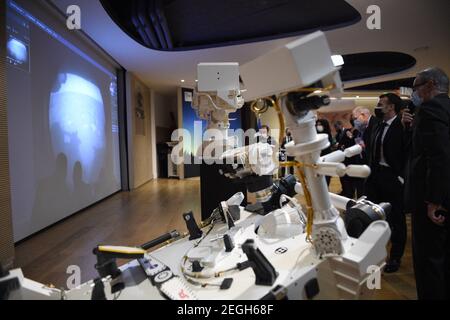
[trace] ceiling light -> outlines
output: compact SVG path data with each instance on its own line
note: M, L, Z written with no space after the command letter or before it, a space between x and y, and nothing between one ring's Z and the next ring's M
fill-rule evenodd
M183 83L186 81L183 79L180 81Z
M198 82L198 79L196 79L195 82Z
M332 56L331 57L331 58L335 67L341 66L344 65L344 60L342 56L343 55L334 55Z

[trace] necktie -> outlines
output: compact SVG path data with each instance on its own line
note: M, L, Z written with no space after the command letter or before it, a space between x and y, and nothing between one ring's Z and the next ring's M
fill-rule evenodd
M376 138L375 145L374 159L373 164L378 165L381 159L381 155L382 139L385 127L387 126L387 123L383 122L379 125L377 132Z

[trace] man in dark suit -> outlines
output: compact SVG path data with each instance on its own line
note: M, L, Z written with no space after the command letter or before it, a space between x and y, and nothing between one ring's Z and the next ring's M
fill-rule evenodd
M412 215L413 257L417 291L419 299L450 299L450 227L448 211L450 207L450 100L448 96L449 88L449 78L440 68L430 68L419 73L414 81L412 101L417 106L414 117L407 111L403 112L402 123L411 134L411 149L408 156L405 197L406 203Z
M366 187L366 194L368 199L376 203L385 202L389 202L392 206L391 213L386 217L391 229L391 248L389 258L385 270L386 273L396 272L399 268L405 247L407 230L403 202L405 155L405 144L401 119L398 115L403 105L401 98L393 93L388 93L380 96L378 105L375 109L375 115L380 121L375 127L369 143L370 149L369 153L368 163L371 168L371 174L367 180Z
M280 150L280 161L282 162L289 161L287 162L295 161L295 157L289 156L286 155L286 144L291 143L289 142L293 141L292 135L288 127L285 130L285 137L283 138ZM281 177L284 177L286 173L286 168L282 166L281 171ZM289 167L289 174L294 174L294 167Z
M365 156L367 160L369 158L370 154L369 154L372 149L371 145L370 145L373 134L374 131L377 125L379 124L380 120L374 116L373 117L368 109L363 109L361 113L367 120L366 121L367 126L363 133L363 134L362 138L364 142Z
M357 199L363 196L363 180L359 178L352 177L345 175L340 178L342 189L340 195L352 199ZM355 127L353 118L350 119L351 128L345 129L342 138L338 141L337 148L342 151L353 146L357 143L356 141L361 135L359 131ZM343 163L347 166L352 165L360 165L364 164L362 156L359 154L349 158L345 158Z

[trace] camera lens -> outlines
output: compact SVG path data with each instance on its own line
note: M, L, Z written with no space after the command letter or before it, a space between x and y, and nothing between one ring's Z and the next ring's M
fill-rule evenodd
M312 96L308 97L301 93L288 93L288 106L291 113L298 116L304 115L307 111L320 109L318 108L329 105L331 101L329 96Z

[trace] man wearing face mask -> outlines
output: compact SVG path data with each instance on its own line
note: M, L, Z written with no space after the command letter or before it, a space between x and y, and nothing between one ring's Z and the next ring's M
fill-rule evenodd
M391 248L388 262L384 272L390 273L395 272L399 269L404 251L406 242L406 220L404 212L403 200L405 157L404 155L406 146L400 117L398 115L403 106L403 102L400 97L392 93L388 93L380 96L378 105L375 109L375 115L380 121L374 129L370 143L370 149L368 153L368 163L371 169L371 174L367 180L366 185L366 194L368 199L376 203L389 202L392 206L391 213L386 217L391 229Z
M360 144L364 147L364 155L365 163L367 163L366 157L368 152L371 150L370 141L374 127L379 123L379 119L373 116L372 115L369 109L365 108L358 107L353 110L353 116L355 120L355 128L362 133L360 136L361 140Z
M345 197L352 199L358 199L364 195L363 190L364 184L364 180L360 178L351 177L346 175L340 178L342 190L340 194ZM337 148L342 151L353 146L357 143L356 140L360 138L361 134L355 127L355 120L352 116L349 121L352 127L345 129L343 134L340 140L338 141ZM345 158L343 163L347 166L352 165L363 165L363 157L360 155L356 155L349 158Z
M363 110L365 110L361 107L356 107L352 112L354 125L357 130L361 133L361 136L363 134L367 126L367 122L363 114Z
M417 74L413 87L412 101L416 107L415 116L406 111L402 115L402 123L410 134L411 140L411 145L408 158L405 193L405 202L411 212L412 220L413 258L418 299L450 299L450 227L448 210L450 209L450 100L448 96L449 88L449 78L440 68L429 68Z
M266 143L273 145L275 144L275 141L271 135L270 137L270 130L269 126L265 125L262 125L257 134L257 142Z

